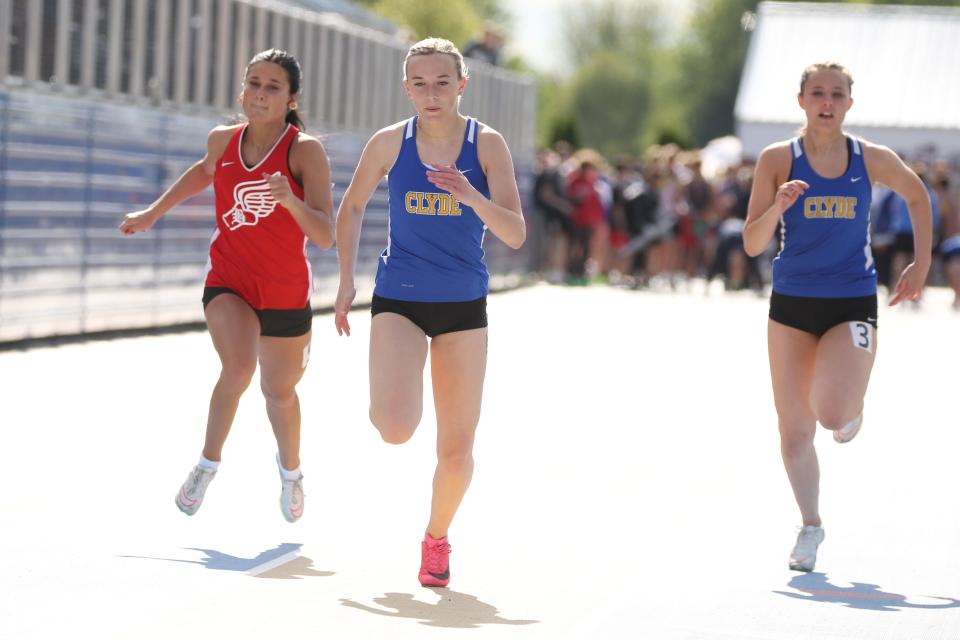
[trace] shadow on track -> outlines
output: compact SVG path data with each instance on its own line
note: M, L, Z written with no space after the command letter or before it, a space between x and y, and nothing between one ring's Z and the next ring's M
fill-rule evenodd
M865 583L852 582L850 587L841 587L830 583L826 574L814 572L793 577L786 586L804 593L778 591L774 592L788 597L811 601L840 604L850 608L880 611L899 611L905 609L948 609L960 607L960 600L953 598L925 596L921 598L944 601L936 604L917 604L909 601L905 595L883 591L878 585Z
M475 596L454 591L444 588L429 588L441 598L436 604L415 599L411 593L388 593L372 600L381 608L364 605L349 599L342 599L341 603L345 606L378 615L390 617L414 619L427 626L454 628L478 628L485 625L497 624L508 625L523 625L536 624L537 620L512 620L500 617L495 606L481 601Z
M276 547L260 553L252 558L244 558L230 555L213 549L187 548L189 550L202 552L206 556L199 560L189 560L126 555L121 557L159 560L201 565L205 568L218 571L228 571L244 573L257 577L276 579L299 579L305 577L326 577L334 575L334 572L314 570L312 559L297 555L303 544L297 543L282 543Z

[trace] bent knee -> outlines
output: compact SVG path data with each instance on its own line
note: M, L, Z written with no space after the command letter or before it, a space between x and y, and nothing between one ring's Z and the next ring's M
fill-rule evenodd
M855 418L858 412L844 407L827 407L817 412L817 418L819 423L825 428L829 430L836 430L841 428Z
M853 406L848 397L836 394L824 394L819 396L814 395L812 399L813 411L817 421L825 428L829 430L840 429L857 415L862 408L862 403L858 406Z
M378 431L384 441L390 444L403 444L411 438L419 423L420 415L409 414L405 415L399 412L384 411L371 408L369 413L370 421Z
M415 427L410 427L406 425L375 425L385 443L399 445L409 441L415 431Z

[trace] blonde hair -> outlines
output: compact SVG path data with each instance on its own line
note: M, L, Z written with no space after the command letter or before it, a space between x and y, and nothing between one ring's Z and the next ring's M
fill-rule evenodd
M451 41L441 38L429 37L412 45L408 51L404 60L404 80L407 80L407 70L410 59L415 56L426 55L437 53L449 55L454 59L457 70L457 74L458 80L468 77L468 70L461 53Z
M800 95L802 96L806 84L810 77L815 73L822 70L830 70L840 72L845 78L848 85L848 94L852 94L852 88L853 80L850 72L845 66L836 62L826 61L812 64L805 68L801 76L800 87ZM803 125L798 131L799 136L805 136L807 131L807 126Z
M610 172L610 165L599 151L591 148L581 148L573 154L573 158L578 168L581 168L585 163L593 166L600 172L605 174Z
M848 85L848 92L852 93L852 87L853 81L852 76L849 70L841 64L836 62L827 61L812 64L805 68L801 76L800 85L800 94L802 95L806 84L811 75L822 70L830 70L840 72L845 78Z

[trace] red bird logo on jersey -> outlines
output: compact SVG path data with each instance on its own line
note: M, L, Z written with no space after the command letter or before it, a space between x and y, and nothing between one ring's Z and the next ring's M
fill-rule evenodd
M233 231L245 226L253 226L258 224L259 220L270 215L275 209L277 202L272 195L269 184L263 179L238 183L234 190L234 206L221 217L229 230Z

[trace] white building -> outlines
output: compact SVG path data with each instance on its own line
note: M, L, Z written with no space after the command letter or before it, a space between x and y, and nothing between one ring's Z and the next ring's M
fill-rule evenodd
M755 157L767 144L793 136L805 120L796 98L803 69L813 62L838 61L850 70L854 81L852 93L854 103L845 120L845 130L905 154L933 155L960 159L960 8L948 8L842 4L763 2L759 6L735 107L736 130L747 156Z

